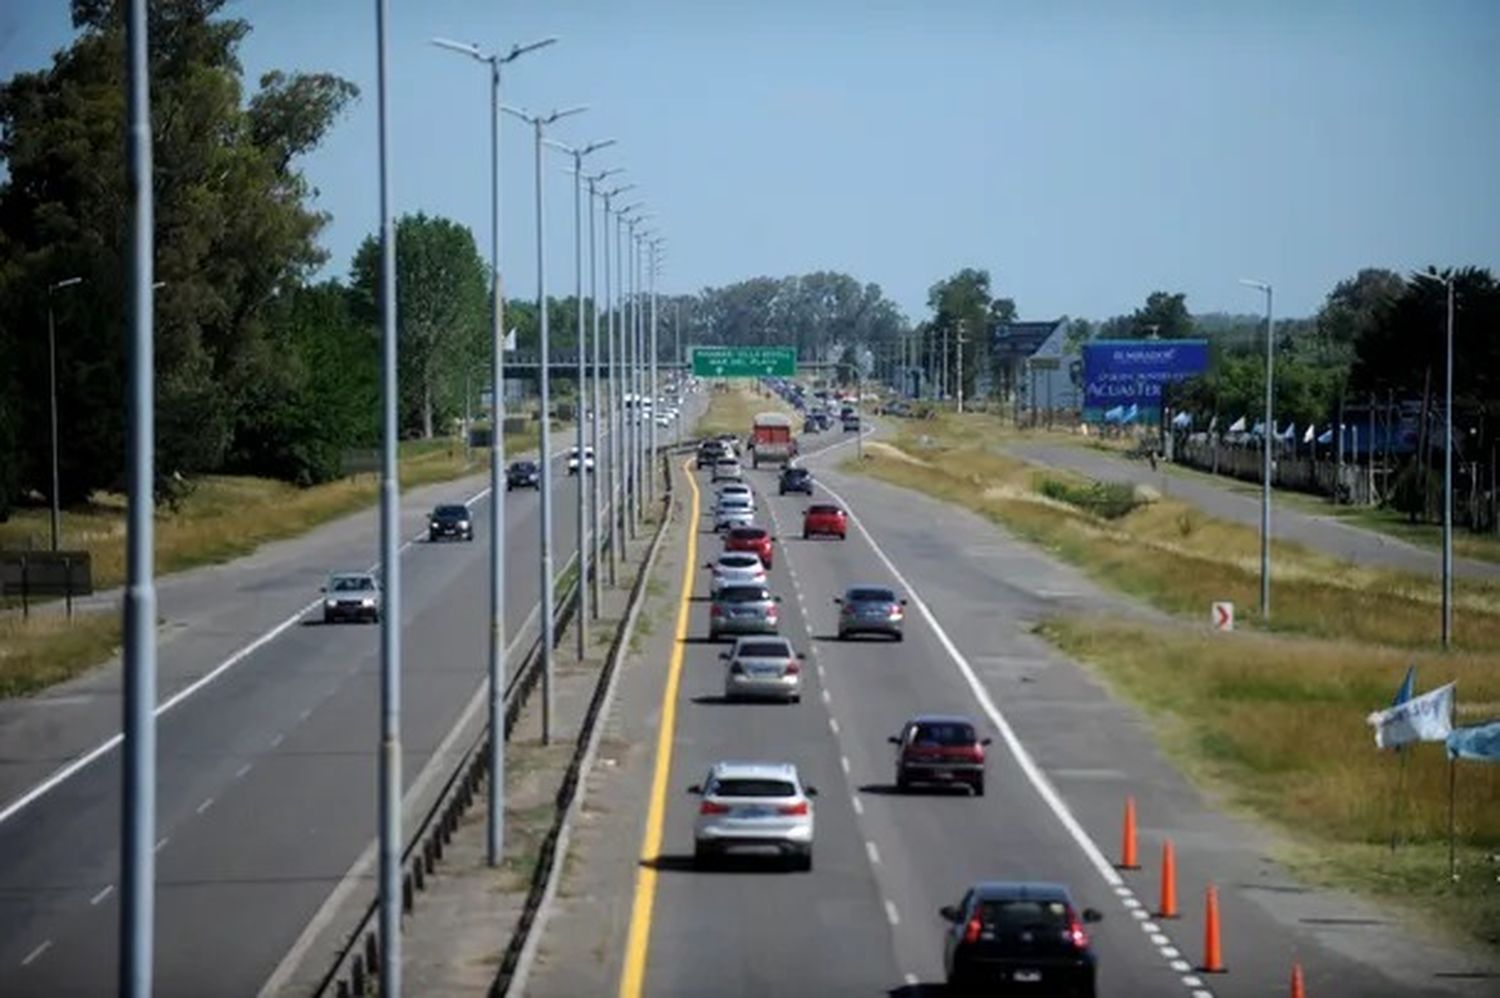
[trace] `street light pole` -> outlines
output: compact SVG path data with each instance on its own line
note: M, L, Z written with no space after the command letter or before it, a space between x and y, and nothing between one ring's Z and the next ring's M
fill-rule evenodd
M48 285L48 307L49 381L51 443L51 550L55 552L59 549L60 521L59 428L57 394L55 326L53 296L56 291L82 283L83 277L72 277Z
M658 380L658 310L657 281L661 240L659 236L651 242L650 288L649 381L653 408L651 425L649 430L650 438L651 467L648 473L652 500L655 501L657 489L656 475L658 458L657 428L659 415L658 408L661 404Z
M616 143L615 139L607 139L581 147L573 147L551 140L543 141L573 157L575 236L576 389L575 394L575 444L578 462L578 479L576 489L576 541L579 566L578 587L580 603L576 629L576 657L581 662L586 658L591 601L597 615L597 599L590 600L591 586L586 493L589 482L597 473L588 458L591 451L586 449L584 407L586 329L583 309L582 222L582 161L585 156ZM598 570L597 561L593 561L594 575Z
M621 428L619 414L621 403L618 379L616 302L618 279L613 273L617 263L611 264L610 239L611 202L617 196L636 185L625 184L603 194L603 234L605 293L605 335L608 341L607 405L609 424L609 436L607 448L609 455L609 501L608 505L610 529L610 586L619 586L618 570L623 540L623 523L619 511L621 507Z
M492 219L491 244L491 310L490 363L491 371L489 565L489 640L487 654L488 761L490 773L490 791L487 804L486 865L496 867L503 859L505 780L504 739L505 634L504 485L504 302L500 255L501 209L501 145L502 67L529 52L551 45L557 40L551 37L522 45L513 45L508 54L483 54L477 46L436 38L432 44L464 54L489 67L491 158L490 196Z
M596 620L601 617L603 573L602 550L602 538L604 530L600 515L604 508L601 503L601 483L606 450L600 431L601 405L600 379L601 375L600 321L597 288L595 206L598 181L622 171L616 167L588 177L590 314L592 330L591 428L591 440L596 458L596 468L590 479L592 515L592 556L594 568L592 576L593 613ZM614 581L613 566L611 572L611 585Z
M1239 283L1262 291L1265 295L1266 309L1265 397L1262 442L1262 485L1260 557L1261 563L1260 608L1262 619L1270 620L1270 555L1272 458L1271 443L1274 432L1273 409L1274 371L1273 359L1274 348L1273 289L1269 283L1245 279Z
M1453 408L1455 291L1453 275L1449 275L1446 281L1447 291L1445 406L1445 424L1444 499L1442 541L1442 644L1445 649L1451 647L1453 601L1452 597L1453 553L1452 545L1453 495L1452 467L1453 463Z
M587 110L584 106L555 110L546 115L534 115L505 105L504 110L532 125L534 136L534 152L538 311L539 315L539 388L540 416L539 441L540 502L541 646L543 661L541 711L541 741L544 746L551 743L554 688L554 618L555 586L551 540L553 512L550 443L550 407L549 324L546 288L544 188L542 163L545 126L565 117Z

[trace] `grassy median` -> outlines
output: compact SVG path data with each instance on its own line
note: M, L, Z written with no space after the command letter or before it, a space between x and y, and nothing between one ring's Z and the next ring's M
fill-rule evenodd
M993 417L947 417L906 425L892 443L867 445L864 459L845 463L875 477L977 510L1086 571L1095 579L1170 612L1207 622L1211 600L1235 601L1245 626L1260 627L1253 613L1259 594L1259 534L1255 528L1206 516L1198 508L1172 497L1157 497L1112 520L1054 497L1098 485L1070 472L1036 467L994 448ZM1290 542L1273 542L1273 616L1269 628L1283 632L1414 648L1430 648L1439 637L1439 590L1432 577L1352 564ZM1478 650L1500 648L1500 584L1464 579L1455 582L1455 634L1458 647Z
M1413 656L1401 650L1341 642L1238 633L1229 635L1190 633L1179 626L1068 617L1045 622L1039 630L1068 653L1090 665L1116 693L1154 716L1159 739L1174 761L1233 808L1271 821L1287 839L1286 858L1295 869L1314 880L1349 887L1420 910L1454 931L1495 947L1500 941L1500 766L1459 761L1455 775L1455 819L1459 881L1451 884L1447 872L1448 763L1441 745L1421 744L1407 751L1404 766L1396 752L1376 750L1366 715L1389 702ZM1457 723L1479 723L1500 714L1500 650L1423 658L1418 663L1418 690L1458 681Z
M707 410L699 418L694 431L698 437L708 437L731 432L742 440L750 434L755 416L760 412L775 411L794 415L793 410L778 396L757 391L751 381L731 380L710 386Z
M77 613L71 621L60 613L35 614L28 618L17 614L0 615L0 699L27 695L73 677L106 659L121 646L121 615L116 611Z

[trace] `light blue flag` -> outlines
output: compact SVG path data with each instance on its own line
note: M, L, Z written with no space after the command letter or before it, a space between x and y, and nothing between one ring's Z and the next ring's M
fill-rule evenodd
M1392 703L1392 706L1397 706L1411 699L1414 694L1415 667L1413 663L1409 667Z
M1332 428L1330 428L1317 437L1317 443L1324 445L1330 444L1333 439L1334 432Z
M1450 758L1492 762L1500 762L1500 721L1494 721L1486 724L1459 728L1453 730L1446 739L1447 752Z
M1136 419L1139 414L1139 408L1137 404L1132 403L1125 412L1122 417L1122 421L1127 423Z

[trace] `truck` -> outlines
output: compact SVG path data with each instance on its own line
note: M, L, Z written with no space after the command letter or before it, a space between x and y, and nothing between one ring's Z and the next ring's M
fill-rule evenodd
M762 463L785 464L797 455L797 447L792 431L792 423L789 416L780 412L763 412L755 416L749 445L752 455L752 466L758 468Z

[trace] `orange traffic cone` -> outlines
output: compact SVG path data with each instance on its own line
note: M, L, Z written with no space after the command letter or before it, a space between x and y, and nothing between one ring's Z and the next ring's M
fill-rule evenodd
M1291 979L1291 998L1306 998L1306 994L1304 982L1303 971L1299 962L1294 962Z
M1205 940L1204 959L1202 965L1197 969L1205 973L1222 973L1226 971L1222 958L1220 935L1220 915L1216 887L1211 883L1207 886L1206 899Z
M1139 869L1137 857L1137 837L1136 806L1133 796L1127 796L1125 804L1122 837L1122 857L1118 865L1118 869L1129 870L1135 870Z
M1155 914L1158 918L1173 919L1178 917L1175 865L1175 852L1172 840L1168 839L1163 842L1162 863L1159 906Z

